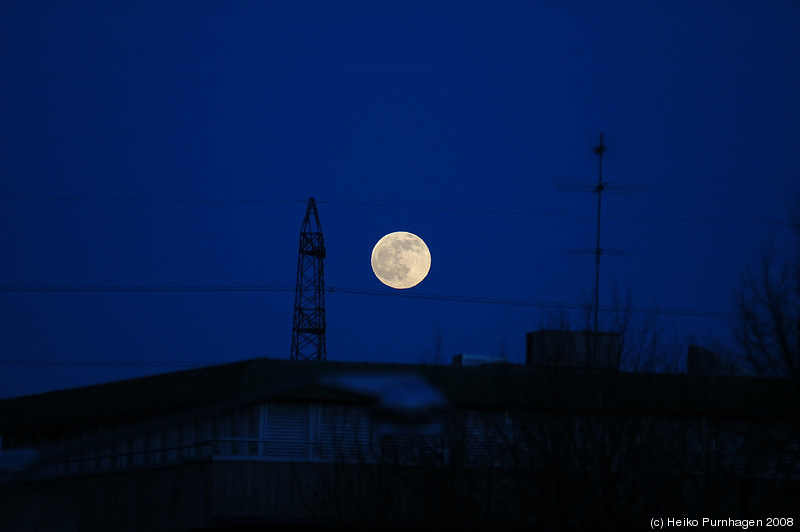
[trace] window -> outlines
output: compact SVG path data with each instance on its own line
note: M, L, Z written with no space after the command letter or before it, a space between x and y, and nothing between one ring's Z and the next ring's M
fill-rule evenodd
M265 408L266 418L264 454L271 457L289 459L306 459L309 455L309 405L305 403L268 403Z

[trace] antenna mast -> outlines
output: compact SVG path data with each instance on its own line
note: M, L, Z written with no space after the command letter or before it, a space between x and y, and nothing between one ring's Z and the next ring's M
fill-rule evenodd
M594 153L598 155L599 162L598 173L598 180L597 187L593 190L597 195L598 202L597 213L597 228L595 254L595 282L594 305L594 332L595 354L597 351L597 338L599 326L599 294L600 264L602 249L600 246L601 228L601 217L602 195L603 190L607 184L602 182L602 166L603 154L606 150L603 140L603 134L601 131L599 144L593 149Z
M610 249L601 248L602 195L605 190L616 192L630 193L648 190L654 187L648 185L607 183L603 181L602 173L603 167L603 156L607 149L602 131L598 145L593 149L593 153L598 155L598 178L596 186L586 184L578 182L556 182L557 188L590 190L597 195L596 238L596 243L594 249L583 249L569 250L579 253L593 254L595 258L595 275L593 321L593 352L598 353L599 315L599 302L600 264L602 255L629 255L630 253L626 251Z
M326 361L325 335L326 329L325 323L323 261L326 255L321 227L314 198L310 197L300 233L299 251L291 352L291 360L307 360Z

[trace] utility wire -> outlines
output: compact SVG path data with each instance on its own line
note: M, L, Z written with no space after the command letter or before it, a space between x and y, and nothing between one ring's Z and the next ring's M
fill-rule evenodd
M228 292L277 292L294 291L295 287L253 286L210 286L206 287L198 286L0 286L0 292L84 292L88 293L97 292L146 292L153 293Z
M109 360L58 360L36 359L29 360L19 359L10 359L6 360L0 360L0 366L51 366L74 367L203 367L209 365L223 364L226 362L218 361L199 362L195 361L154 361L132 360L127 361L119 360L115 361Z
M473 209L442 207L417 206L390 204L347 202L321 200L316 203L333 205L363 207L423 210L447 212L457 212L481 214L550 217L557 217L587 219L596 219L596 214L578 214L529 211ZM742 225L791 226L798 225L791 222L721 219L680 218L660 217L605 216L603 216L607 220L679 223L708 224L738 224Z
M214 293L292 292L296 287L284 286L213 286L209 287L157 286L0 286L0 292L45 292L104 293ZM331 294L341 293L345 294L454 302L544 308L552 308L568 310L585 310L588 305L579 303L553 302L439 294L399 291L395 290L391 291L328 286L325 290ZM713 318L735 318L739 315L734 312L630 306L624 308L606 305L599 307L604 311L612 311L623 310L640 313Z
M0 195L0 199L7 200L53 201L96 202L126 202L139 203L143 202L162 203L269 203L275 204L306 203L306 201L300 200L288 200L250 199L237 199L213 198L209 199L197 198L151 198L135 197L131 198L115 197L60 196L12 195Z
M306 200L233 199L173 198L141 198L99 197L58 196L28 196L0 195L0 200L53 201L98 202L124 202L141 203L145 202L164 203L209 203L232 204L305 204ZM421 210L438 212L547 217L583 219L594 219L596 215L533 211L501 210L430 206L318 200L318 204L367 208ZM781 226L794 227L796 223L781 221L725 219L619 216L603 216L607 220L646 222L700 224Z
M544 308L554 308L570 310L584 310L588 308L587 304L556 302L549 302L493 298L417 293L410 293L395 291L391 292L378 290L328 287L327 291L331 293L345 293L362 295L395 297L443 301L500 305L511 306L520 306ZM634 306L620 307L605 305L599 308L604 311L628 310L635 312L654 314L677 315L697 317L726 318L735 318L739 316L736 312L730 312L680 309L667 309L655 307L638 307Z

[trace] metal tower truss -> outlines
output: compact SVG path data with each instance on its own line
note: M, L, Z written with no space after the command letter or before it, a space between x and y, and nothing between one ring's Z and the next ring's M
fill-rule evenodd
M326 255L321 227L315 202L312 196L309 200L300 234L299 252L296 287L291 354L291 360L307 360L326 361L325 335L326 329L325 323L323 261Z

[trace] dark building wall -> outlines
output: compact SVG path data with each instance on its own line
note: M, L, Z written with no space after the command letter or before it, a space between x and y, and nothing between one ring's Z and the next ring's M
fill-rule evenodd
M8 446L49 448L55 453L12 485L0 488L0 530L121 530L200 530L232 523L425 525L474 527L503 525L550 529L604 523L622 528L647 526L654 513L722 514L750 518L763 510L785 515L796 506L800 468L797 408L778 393L789 381L701 376L638 374L565 368L499 367L421 367L450 399L444 435L383 435L369 405L316 386L293 388L283 395L241 395L234 401L212 401L184 409L149 410L133 417L112 416L113 405L104 405L103 416L95 415L96 406L79 418L77 409L63 409L73 417L58 421L45 410L38 421L34 418L43 397L0 404L0 432ZM19 406L33 415L17 416ZM264 361L265 366L284 366L276 361ZM60 397L71 398L75 392L66 390ZM79 392L88 401L89 389Z
M223 527L232 523L278 523L292 525L321 522L322 517L331 518L332 514L322 512L320 493L326 484L311 470L316 466L302 463L204 460L124 472L88 474L66 478L24 482L3 488L0 503L0 530L7 532L27 532L41 530L88 532L109 532L184 531Z
M185 530L208 524L214 504L212 487L213 477L210 461L132 471L83 475L57 479L18 483L7 487L0 508L0 529L7 531L55 530L62 531L104 531L135 532L147 530Z
M613 527L637 527L655 513L751 517L767 510L785 514L795 507L795 495L800 487L795 448L798 442L771 438L768 429L791 436L792 427L733 420L723 422L701 418L555 413L490 409L455 413L445 448L430 439L430 453L393 452L384 441L378 458L341 461L263 461L252 457L228 455L108 473L96 472L57 479L17 482L0 497L0 530L152 531L201 530L238 523L296 525L352 525L519 526L558 530L566 526L585 526L601 521ZM410 446L405 450L420 451L426 440L405 440L393 443Z
M687 373L691 375L720 376L727 375L731 376L739 374L739 370L733 362L721 354L705 348L695 345L689 345L687 351Z

